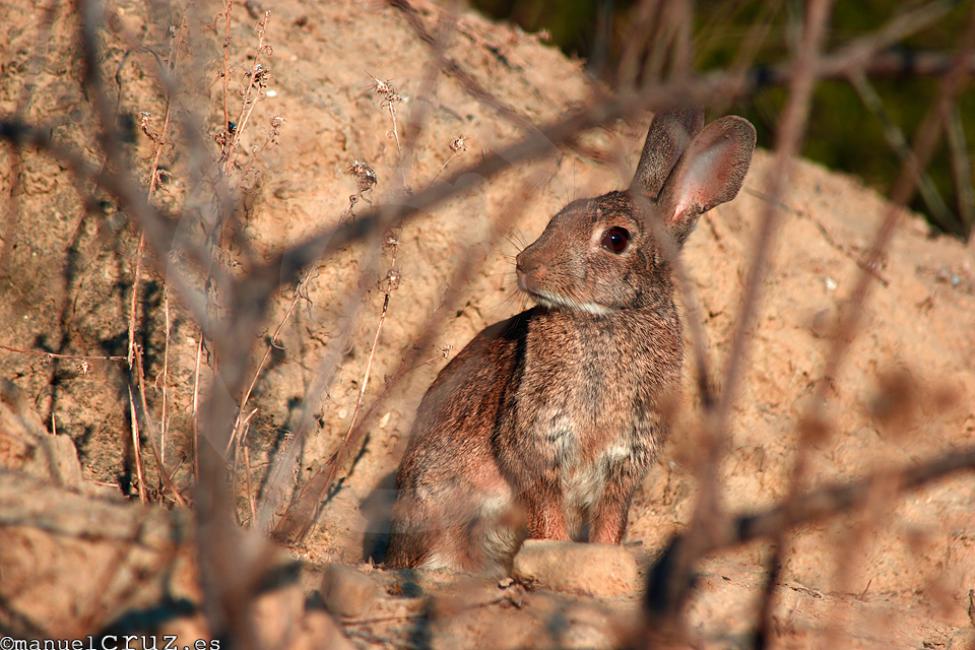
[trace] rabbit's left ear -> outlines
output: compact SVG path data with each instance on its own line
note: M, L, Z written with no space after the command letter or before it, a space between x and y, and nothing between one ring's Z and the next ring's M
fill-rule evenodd
M655 115L648 132L640 160L630 187L631 191L638 192L650 200L656 199L669 175L691 141L704 124L704 112L696 109L680 109Z
M699 216L719 204L729 201L735 197L740 189L749 167L756 140L756 133L752 124L743 118L735 116L726 116L707 125L692 141L662 189L658 203L664 220L678 242L682 244L693 228Z

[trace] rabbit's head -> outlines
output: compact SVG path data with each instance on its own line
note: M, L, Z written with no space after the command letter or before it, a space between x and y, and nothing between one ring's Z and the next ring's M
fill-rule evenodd
M656 235L670 237L679 247L686 240L701 214L719 204L733 199L739 190L749 166L756 139L755 129L746 119L726 115L703 128L703 112L687 110L660 114L652 122L636 173L629 189L570 203L553 217L540 237L518 255L516 267L519 287L542 305L603 315L621 309L643 306L670 292L669 270Z

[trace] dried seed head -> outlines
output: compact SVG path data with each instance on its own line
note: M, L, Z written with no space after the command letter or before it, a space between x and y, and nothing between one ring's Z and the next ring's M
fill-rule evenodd
M160 139L159 135L152 129L151 122L152 113L146 111L139 112L139 125L140 129L149 139L158 144Z
M450 148L453 152L458 153L467 150L467 143L466 139L462 134L453 139L450 144Z
M253 68L244 72L245 77L252 78L252 83L260 87L264 87L271 76L271 71L261 63L257 63Z
M378 183L378 178L375 172L370 165L363 161L355 160L348 171L356 177L359 191L364 192L372 189Z
M402 97L396 90L390 80L383 80L373 77L374 83L374 92L382 97L385 104L391 105L403 101Z

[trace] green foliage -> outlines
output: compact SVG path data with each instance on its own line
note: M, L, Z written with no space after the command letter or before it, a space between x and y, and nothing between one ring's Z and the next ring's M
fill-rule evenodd
M815 92L803 155L831 168L860 176L866 183L883 193L888 192L901 166L900 156L889 144L880 118L864 104L853 85L845 80L821 82ZM798 32L804 4L796 0L698 0L694 4L693 46L695 71L700 72L734 65L749 47L754 47L752 62L757 65L787 61ZM570 54L602 63L590 68L610 82L631 32L640 4L630 0L471 0L474 6L492 17L514 21L529 31L546 30L551 36L551 42ZM880 99L887 118L910 139L936 97L939 80L907 75L896 78L879 78L869 80ZM878 29L894 16L920 4L916 1L874 0L837 0L833 5L827 49L834 49ZM974 225L963 218L949 148L943 143L927 171L949 211L942 218L918 197L911 207L925 214L936 228L965 237ZM943 20L897 45L904 51L930 51L952 54L971 11L971 0L960 1ZM775 126L788 94L784 88L768 88L730 108L755 122L762 146L773 147ZM968 91L959 99L958 110L967 139L968 158L975 156L975 93ZM970 187L974 180L969 172L966 181Z

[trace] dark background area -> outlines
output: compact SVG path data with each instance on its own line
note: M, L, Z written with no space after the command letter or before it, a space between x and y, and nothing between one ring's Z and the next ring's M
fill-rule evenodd
M938 78L904 74L868 79L866 89L844 79L820 82L815 92L803 155L836 170L854 174L882 193L888 192L902 162L890 139L892 132L900 131L909 143L937 91ZM546 31L549 41L568 54L586 60L589 72L611 85L621 84L620 64L639 29L649 30L648 45L641 50L638 78L643 83L671 73L673 60L655 61L652 49L661 40L654 31L668 20L660 14L683 2L676 0L637 1L627 0L471 0L472 6L493 18L513 21L529 32ZM805 3L794 0L701 0L686 2L691 17L684 23L690 46L690 69L698 73L751 61L753 65L772 64L788 60L791 46L797 39ZM975 92L965 89L951 122L954 133L944 138L927 172L929 186L917 194L911 207L924 214L936 229L966 238L971 231L975 217L971 196L973 177L969 161L975 150ZM841 0L833 3L827 52L875 31L896 15L924 2L887 0ZM957 2L947 16L903 42L900 53L937 52L950 57L968 18L972 0ZM787 88L769 87L727 109L750 119L758 129L761 146L773 147L775 126L787 97ZM868 107L863 95L873 95L877 101Z

